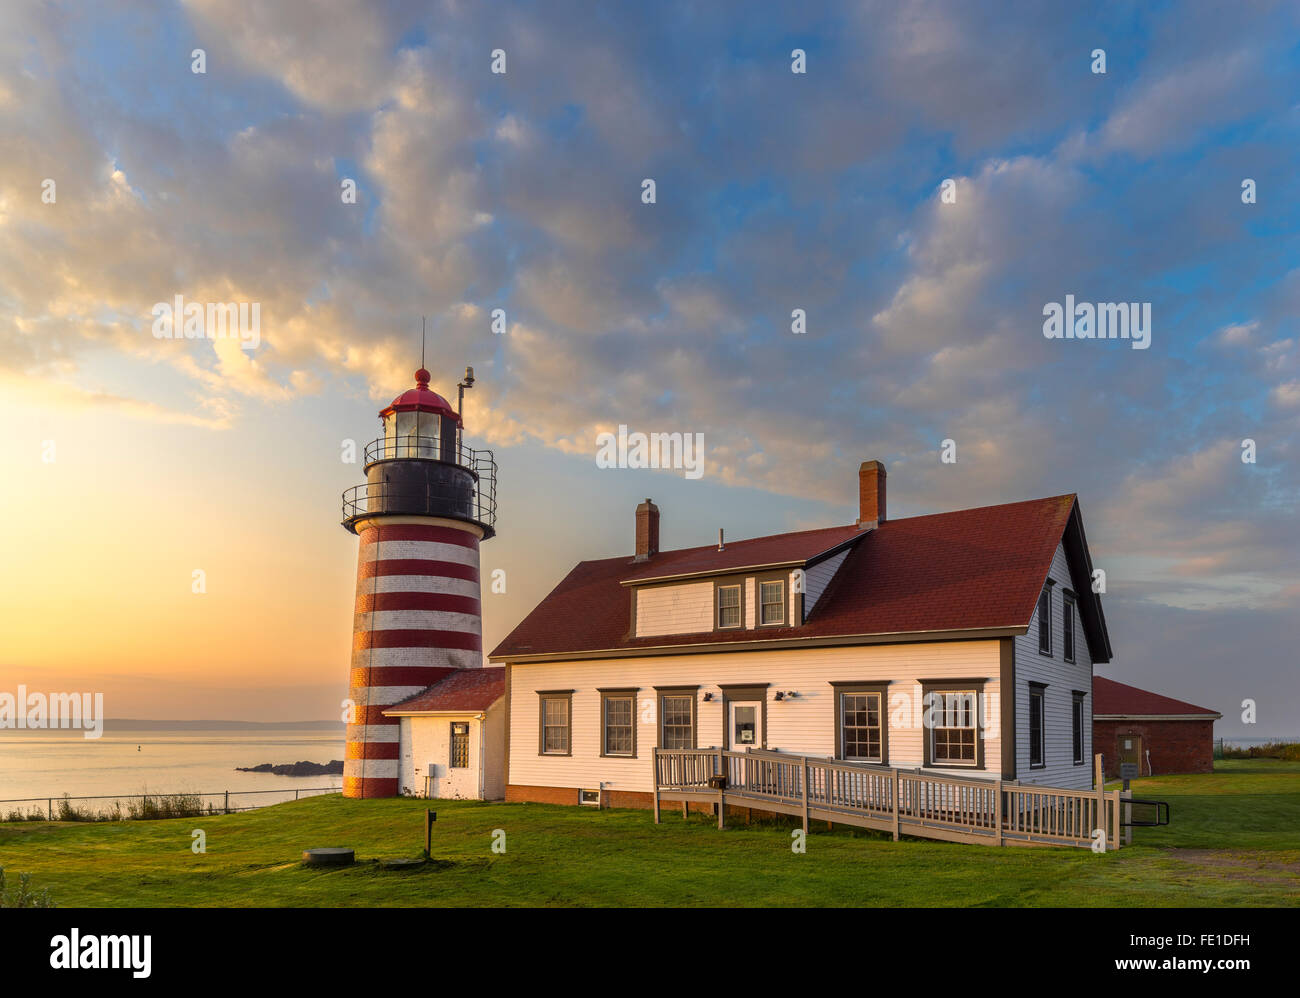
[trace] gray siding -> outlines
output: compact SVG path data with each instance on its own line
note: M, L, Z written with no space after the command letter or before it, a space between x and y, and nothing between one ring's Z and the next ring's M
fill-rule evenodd
M1054 581L1051 604L1053 637L1051 657L1039 652L1039 624L1037 607L1026 633L1015 638L1017 775L1020 781L1066 788L1090 788L1092 784L1092 663L1076 605L1075 634L1075 663L1064 661L1062 627L1063 591L1074 591L1063 546L1058 545L1049 575ZM1044 707L1045 746L1044 767L1031 769L1029 747L1029 685L1032 681L1046 684ZM1083 729L1085 762L1077 766L1073 761L1072 693L1075 689L1085 691Z
M846 550L812 567L805 572L804 620L808 618L832 578L847 556L850 549Z

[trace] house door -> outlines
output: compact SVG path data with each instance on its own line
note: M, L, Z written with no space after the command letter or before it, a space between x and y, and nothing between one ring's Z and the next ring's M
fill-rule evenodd
M1119 759L1121 764L1132 763L1137 765L1139 774L1142 770L1142 736L1137 734L1125 733L1118 736Z

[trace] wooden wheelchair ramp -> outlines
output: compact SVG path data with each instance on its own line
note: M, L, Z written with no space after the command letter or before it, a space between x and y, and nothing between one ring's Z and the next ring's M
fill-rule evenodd
M715 804L720 828L725 826L727 807L743 807L801 817L806 831L811 820L822 820L890 832L895 840L904 835L990 845L1043 845L1092 847L1094 830L1104 830L1108 850L1120 846L1120 792L1068 790L1013 782L968 779L770 751L737 752L713 748L681 750L654 749L654 822L659 823L662 802Z

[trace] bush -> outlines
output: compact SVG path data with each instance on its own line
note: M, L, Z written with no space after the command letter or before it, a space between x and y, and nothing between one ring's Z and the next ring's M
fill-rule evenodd
M214 805L203 806L201 797L196 794L175 794L171 795L145 796L141 799L128 801L128 817L132 819L150 820L183 817L198 817L207 814L215 814L220 812Z
M62 821L87 821L91 822L100 820L95 811L89 806L75 807L66 793L63 798L59 801L59 805L55 812L55 820Z
M0 866L0 908L52 908L56 906L50 898L48 888L38 893L32 890L30 885L31 877L30 873L23 873L19 875L19 885L16 891L7 891L4 868Z
M1300 761L1300 743L1290 742L1272 742L1262 745L1257 745L1244 748L1225 745L1222 750L1222 758L1229 759L1245 759L1266 758L1284 761Z

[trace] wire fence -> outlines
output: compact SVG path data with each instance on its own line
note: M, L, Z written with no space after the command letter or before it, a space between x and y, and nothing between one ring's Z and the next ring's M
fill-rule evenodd
M143 820L237 813L308 797L341 792L342 785L323 787L227 791L211 793L184 793L83 796L68 796L0 800L0 821L92 821Z

